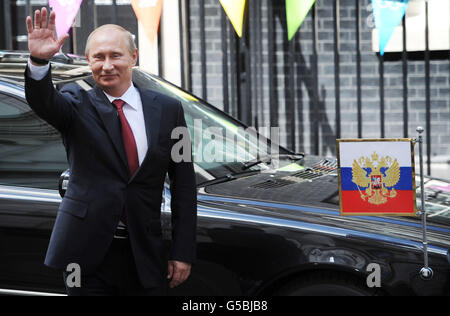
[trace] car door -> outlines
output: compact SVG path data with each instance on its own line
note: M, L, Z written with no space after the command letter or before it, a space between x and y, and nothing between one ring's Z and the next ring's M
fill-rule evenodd
M50 236L60 201L58 190L58 182L59 176L67 167L65 152L61 139L57 131L41 120L31 111L26 102L21 88L0 82L0 294L8 294L10 290L28 291L21 294L39 292L60 292L64 290L61 273L49 269L43 264Z

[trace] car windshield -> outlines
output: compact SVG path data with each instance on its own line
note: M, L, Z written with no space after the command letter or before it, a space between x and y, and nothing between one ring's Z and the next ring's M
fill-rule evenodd
M271 163L271 155L281 157L294 154L268 139L276 132L267 128L258 130L264 133L258 133L254 128L250 128L201 100L177 87L165 81L140 70L136 69L133 75L133 80L137 86L145 88L168 95L180 101L183 106L186 121L192 144L192 154L194 162L200 167L215 177L220 177L231 173L233 174L245 171L265 170L285 165L284 161L280 160L278 165ZM248 162L253 162L250 168ZM267 135L267 138L262 135Z

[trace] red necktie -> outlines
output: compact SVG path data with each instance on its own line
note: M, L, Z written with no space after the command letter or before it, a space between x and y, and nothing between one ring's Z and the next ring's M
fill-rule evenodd
M134 136L130 126L125 116L123 111L123 107L125 103L123 100L117 99L111 102L116 106L121 124L122 137L128 161L129 169L130 173L130 177L132 177L139 167L139 162L137 148ZM125 208L121 217L121 221L127 226L127 222L125 212Z
M125 103L123 100L117 99L111 102L116 106L120 120L121 124L122 137L128 161L130 176L133 176L139 167L139 162L137 148L134 136L131 128L125 116L123 111L123 107Z

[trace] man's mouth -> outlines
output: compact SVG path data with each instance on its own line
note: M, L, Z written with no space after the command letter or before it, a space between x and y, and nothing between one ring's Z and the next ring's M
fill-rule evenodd
M102 78L109 79L116 77L118 76L115 74L108 74L106 75L101 75Z

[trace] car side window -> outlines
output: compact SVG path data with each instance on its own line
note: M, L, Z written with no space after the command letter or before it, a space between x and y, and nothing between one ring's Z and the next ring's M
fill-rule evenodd
M25 101L18 97L4 93L0 93L0 185L21 186L48 189L58 189L58 182L60 174L68 168L65 150L59 133L52 127L36 116L31 110Z

